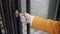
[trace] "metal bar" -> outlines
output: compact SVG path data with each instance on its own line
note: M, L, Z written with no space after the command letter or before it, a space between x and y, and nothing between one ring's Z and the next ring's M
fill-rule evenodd
M14 28L14 30L15 34L18 34L17 25L16 16L16 12L15 14L16 9L15 6L16 8L15 4L15 0L9 0L11 1L9 7L10 5L10 9L11 15L10 13L13 23L11 24L15 26L13 26Z
M18 34L18 31L17 31L17 21L16 21L16 16L15 16L16 14L15 14L15 10L17 10L15 9L15 0L2 0L2 3L3 3L3 12L2 13L5 16L3 18L5 18L5 25L6 25L5 27L7 28L4 28L7 29L5 30L7 32L6 34ZM6 30L7 30L7 31Z
M59 7L58 8L59 4L59 0L57 0L56 8L55 17L54 15L54 20L58 19L57 18L58 9Z
M23 34L22 25L21 20L20 22L20 17L15 18L17 19L17 22L18 34Z
M0 1L0 11L2 11L1 8L1 0ZM0 34L2 34L1 29L1 23L0 26Z
M9 19L9 15L8 17L9 14L7 12L8 10L7 9L8 7L5 2L7 1L5 0L6 1L2 0L4 1L2 2L6 4L2 6L4 6L3 9L4 11L5 9L4 14L4 15L6 23L7 33L8 31L10 33L8 28L9 24L8 23L10 23L8 19ZM7 6L7 7L6 8L6 6ZM8 24L8 27L7 25Z
M2 0L3 4L3 12L5 19L6 26L7 34L15 34L14 31L13 27L14 27L12 23L13 23L12 20L10 9L9 4L9 0Z
M16 19L16 15L15 11L16 13L15 1L16 0L12 0L12 8L11 6L12 10L13 22L14 26L15 34L18 34L17 22Z
M3 11L2 2L1 0L0 1L0 12L3 23L5 32L4 33L6 34L6 27L4 15Z
M20 20L20 16L18 14L17 20L18 32L19 34L23 34L22 22ZM17 10L18 8L18 13L21 13L21 0L15 0L18 2L15 4L18 4L17 7L18 5Z
M1 28L1 24L0 27L0 34L2 34Z
M26 12L30 14L30 0L26 0ZM30 24L31 23L27 24L27 34L30 34Z
M59 1L58 10L56 20L60 21L60 0Z
M2 5L3 7L2 7L3 9L2 9L3 11L1 11L2 17L3 17L4 28L5 27L5 32L7 32L5 34L23 34L23 32L22 32L22 23L21 24L20 17L19 16L18 17L16 17L16 10L18 10L19 13L21 13L21 0L18 0L18 1L17 0L2 0ZM18 2L18 5L17 2ZM20 2L19 2L20 1ZM19 5L19 6L18 6Z

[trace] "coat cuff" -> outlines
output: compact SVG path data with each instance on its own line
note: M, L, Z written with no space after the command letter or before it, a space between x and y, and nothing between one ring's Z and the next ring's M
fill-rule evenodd
M34 18L34 16L31 16L30 26L31 25L32 27L32 22Z

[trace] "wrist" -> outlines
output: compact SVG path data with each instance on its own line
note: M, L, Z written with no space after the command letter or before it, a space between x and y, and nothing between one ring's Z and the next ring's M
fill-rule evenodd
M30 26L31 24L32 26L32 22L34 18L34 16L31 16Z

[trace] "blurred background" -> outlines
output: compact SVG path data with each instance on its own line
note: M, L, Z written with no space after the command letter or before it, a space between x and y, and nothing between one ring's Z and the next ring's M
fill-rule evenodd
M39 16L45 18L45 19L49 18L50 19L56 20L57 16L57 14L60 14L58 13L59 9L58 6L59 8L59 0L30 0L30 11L31 15ZM30 31L31 29L30 34L50 34L47 32L45 32L34 29L30 27ZM26 0L21 0L21 6L22 10L21 8L22 12L26 12ZM0 16L0 28L2 33L4 34L3 21L2 23L1 13ZM23 24L23 34L26 34L27 30L26 32L27 27L26 29L26 24Z

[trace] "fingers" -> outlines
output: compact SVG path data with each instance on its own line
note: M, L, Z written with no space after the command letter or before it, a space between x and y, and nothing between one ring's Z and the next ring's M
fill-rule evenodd
M25 13L26 19L26 23L30 23L31 17L30 19L31 15L27 13Z
M20 13L20 16L24 16L25 14L24 13Z
M25 13L25 16L29 16L31 14Z
M25 22L28 23L30 23L30 19L26 18Z
M20 13L20 16L26 16L26 17L31 15L27 13Z
M26 13L20 13L20 18L22 19L20 19L22 23L29 23L30 21L30 14Z
M25 22L24 13L19 13L20 19L23 24Z

